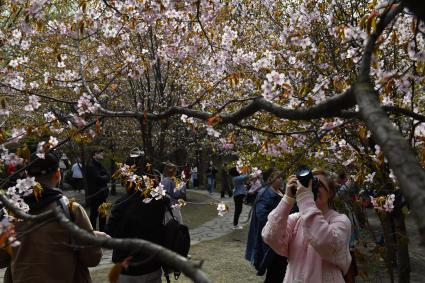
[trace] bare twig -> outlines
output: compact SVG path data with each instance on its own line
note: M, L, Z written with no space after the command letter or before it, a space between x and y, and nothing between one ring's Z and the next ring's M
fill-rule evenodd
M214 52L214 48L212 43L207 33L204 28L200 18L201 14L200 9L201 0L198 0L196 4L197 10L196 19L199 24L204 35L205 36L210 47L212 52Z

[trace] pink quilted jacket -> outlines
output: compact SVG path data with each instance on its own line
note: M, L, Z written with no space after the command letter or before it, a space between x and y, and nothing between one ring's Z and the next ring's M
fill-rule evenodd
M284 282L289 283L301 282L308 283L324 282L328 283L335 282L340 283L344 282L343 275L348 271L351 261L351 256L349 250L349 241L351 230L351 224L349 219L345 215L340 214L333 210L329 210L325 215L317 208L311 192L305 192L296 197L300 213L289 214L296 200L285 196L276 208L269 214L267 223L262 231L262 236L265 242L276 252L281 255L288 257L288 265Z

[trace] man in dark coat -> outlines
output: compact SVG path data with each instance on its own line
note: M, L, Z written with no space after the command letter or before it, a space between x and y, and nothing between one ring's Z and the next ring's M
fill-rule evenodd
M88 188L88 192L89 196L87 198L90 204L90 220L93 227L96 228L97 219L99 216L99 231L105 231L106 217L99 214L98 209L102 203L106 202L109 192L108 186L107 185L110 179L110 177L108 173L104 167L100 162L103 158L104 151L101 149L97 150L94 150L91 155L91 160L88 165L86 171L86 175Z
M166 205L169 205L169 200L165 197L158 200L155 199L146 204L141 197L139 192L128 190L128 194L117 200L111 211L107 226L107 231L113 238L134 238L147 240L157 244L162 244L164 229L163 222ZM113 250L112 261L115 263L121 262L130 256L132 256L131 262L136 262L141 264L136 267L132 267L131 265L127 268L122 270L118 282L143 282L160 283L162 273L161 268L161 264L156 258L155 254L151 255L139 253L134 253L134 250L121 250Z

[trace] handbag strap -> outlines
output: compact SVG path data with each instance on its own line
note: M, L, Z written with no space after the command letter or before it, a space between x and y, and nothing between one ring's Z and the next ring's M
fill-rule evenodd
M71 222L75 224L75 216L71 209L69 200L66 196L62 196L61 198L57 200L57 205L61 207L65 215ZM77 246L75 239L72 235L71 238L71 244L73 247L74 245L73 250L76 251L79 249L75 246Z

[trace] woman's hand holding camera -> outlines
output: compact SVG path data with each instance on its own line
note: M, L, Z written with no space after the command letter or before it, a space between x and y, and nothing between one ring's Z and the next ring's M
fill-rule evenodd
M311 191L311 189L312 183L310 179L309 184L309 185L307 188L301 185L295 175L291 175L288 179L286 187L286 191L285 194L289 197L294 198L298 195L304 192Z
M288 179L286 186L286 190L285 192L286 196L293 198L295 198L296 193L297 191L298 185L298 181L296 176L295 175L291 175Z

